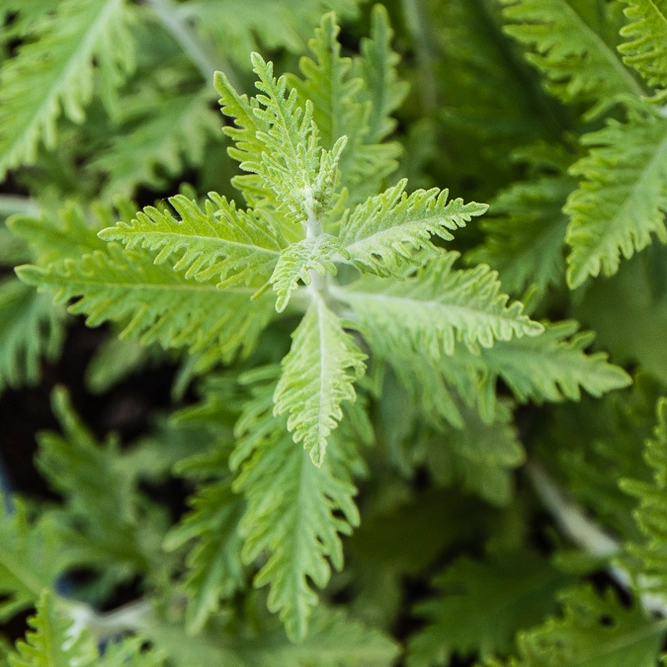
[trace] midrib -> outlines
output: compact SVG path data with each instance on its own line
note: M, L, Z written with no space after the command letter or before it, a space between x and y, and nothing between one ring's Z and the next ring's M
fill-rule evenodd
M626 83L634 94L640 96L644 95L644 91L613 51L609 47L606 43L581 17L566 1L562 1L561 4L569 14L573 17L576 22L580 23L584 30L603 53L606 60L611 64L614 69Z
M30 122L24 126L24 132L18 137L19 142L31 128L43 121L44 114L48 112L53 100L59 96L72 76L76 74L77 67L84 58L90 59L95 47L95 39L99 32L103 31L109 16L117 6L121 5L124 0L106 0L95 19L83 33L83 37L75 49L63 64L62 76L55 79Z

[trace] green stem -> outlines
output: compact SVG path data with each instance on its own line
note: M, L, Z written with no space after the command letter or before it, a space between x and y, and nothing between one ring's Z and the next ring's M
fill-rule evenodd
M240 89L239 84L233 69L227 60L213 51L209 44L205 42L195 29L182 19L178 6L171 0L145 0L146 4L151 7L162 24L171 34L191 60L197 67L206 81L211 83L214 72L221 71L225 73L232 86L238 90Z
M427 28L427 24L421 0L402 0L403 12L407 28L411 36L414 45L418 67L420 94L421 101L424 112L429 113L437 109L438 105L437 79L433 67L433 51L432 40Z

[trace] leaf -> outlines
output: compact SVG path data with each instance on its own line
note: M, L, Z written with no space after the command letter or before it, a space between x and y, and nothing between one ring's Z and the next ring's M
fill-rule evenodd
M260 80L255 84L259 92L255 102L248 103L245 96L239 97L227 79L221 75L216 78L216 86L220 94L223 113L235 119L239 128L227 128L227 134L238 143L236 149L229 151L232 157L241 161L241 169L252 172L257 177L240 177L233 182L243 191L254 190L257 195L248 197L250 203L268 198L292 221L312 225L331 209L338 172L338 163L346 143L346 137L339 138L329 151L322 149L319 142L319 132L312 118L313 106L309 100L302 106L294 89L288 90L286 77L274 78L272 62L267 63L256 53L251 56L253 68Z
M220 290L213 281L201 282L187 279L167 266L155 266L152 257L144 252L124 250L110 243L107 251L85 255L78 261L67 260L63 266L44 269L33 266L24 266L17 269L18 276L26 282L56 292L56 302L63 302L79 297L69 310L74 313L86 313L88 326L97 326L106 321L120 322L124 327L121 336L140 339L145 346L157 341L164 349L186 347L191 353L199 355L198 368L205 368L221 360L228 360L240 353L247 354L253 349L261 332L269 322L274 311L271 297L263 296L251 302L253 288L237 287Z
M187 637L178 625L156 624L146 629L145 635L168 655L178 667L205 667L218 664L230 667L350 667L359 665L365 667L392 667L399 649L392 639L378 630L366 627L357 621L347 618L344 614L320 608L313 615L311 631L303 641L295 644L286 637L283 629L267 624L251 633L218 632L201 635L195 638Z
M244 539L243 561L250 564L265 552L269 554L255 579L255 586L271 585L268 603L269 611L279 612L291 641L303 641L306 637L311 609L318 601L312 585L322 589L329 581L332 566L339 571L343 565L343 552L339 534L349 534L359 522L359 514L353 500L356 490L351 481L352 473L360 470L354 444L342 438L329 443L328 455L318 468L309 455L287 432L285 420L273 416L273 385L255 388L254 399L247 403L236 427L238 444L229 462L233 470L241 469L232 490L245 493L248 505L239 528Z
M106 241L120 241L129 249L141 247L158 252L154 263L159 265L177 257L173 267L175 271L185 271L184 278L205 281L215 278L219 280L218 287L226 287L240 284L262 286L279 259L281 250L285 243L276 229L251 212L237 209L234 203L215 193L210 193L203 211L197 203L182 195L171 197L169 201L179 215L181 220L175 218L168 209L159 210L148 206L129 223L121 222L100 232L99 236Z
M144 94L144 99L136 100L140 110L134 109L132 115L112 138L107 149L90 163L90 168L98 170L108 177L101 197L106 200L118 195L132 197L138 186L160 189L168 185L168 177L176 178L183 172L186 165L193 166L201 164L204 159L204 150L208 141L219 137L219 120L210 108L211 95L207 89L184 93L169 91L165 93ZM155 112L156 107L160 107L160 113ZM128 100L123 103L128 105L132 102Z
M63 545L56 540L52 523L49 518L41 517L35 520L30 516L25 504L17 497L8 498L3 496L0 505L0 592L3 596L0 605L0 619L6 621L16 614L33 606L43 588L52 586L68 565L68 557L64 551Z
M279 415L289 412L287 426L296 443L303 442L304 448L309 451L315 466L322 466L329 436L343 416L341 405L343 401L355 402L356 397L353 382L365 373L365 356L357 347L351 335L345 332L338 317L326 306L322 298L316 297L309 307L302 321L294 333L290 351L282 363L283 371L274 394L274 414Z
M408 646L408 667L428 667L447 663L453 655L468 656L477 653L484 657L510 651L516 631L541 621L546 614L555 610L557 590L570 578L552 567L545 559L530 551L500 553L483 562L476 561L464 556L459 558L450 566L431 580L439 594L437 598L416 604L414 612L428 620L429 624L412 637Z
M80 123L85 119L84 106L90 102L97 76L106 86L117 88L134 66L134 49L133 38L128 28L130 10L124 0L65 0L58 5L57 11L39 22L39 28L34 40L28 41L20 47L17 56L6 61L0 73L0 180L4 178L7 170L25 164L35 164L38 145L42 140L47 149L54 149L57 140L56 121L62 110L71 121Z
M502 0L504 17L508 22L504 30L523 45L532 49L525 57L546 76L548 90L565 102L581 101L590 107L585 115L590 118L598 115L615 102L626 96L643 96L643 89L624 66L616 52L614 44L608 44L596 29L595 22L601 18L591 3L562 0ZM613 9L606 7L600 10L610 16Z
M92 667L98 663L98 651L91 637L86 634L72 634L74 622L59 606L53 594L44 589L36 606L37 614L27 621L32 629L27 632L26 640L18 640L16 647L16 652L9 655L9 666L14 667L68 667L75 665L82 667Z
M667 208L667 119L649 114L640 115L634 114L628 123L609 120L605 129L583 136L582 143L593 147L588 155L572 166L571 173L584 179L579 189L572 193L564 210L572 217L567 232L567 242L572 248L568 261L567 279L571 288L579 287L589 276L598 276L602 270L606 275L613 275L618 270L621 254L627 259L651 243L651 233L655 233L659 240L667 243L667 231L664 224L664 213Z
M627 564L637 577L638 589L662 596L667 590L667 561L664 554L666 516L664 502L667 490L667 399L663 397L656 402L657 422L654 432L654 438L646 441L644 456L653 473L653 481L645 481L625 479L621 481L621 488L630 495L638 499L639 505L633 515L645 539L643 543L629 543L628 552L631 557Z
M427 191L419 190L408 196L404 191L407 184L407 180L402 180L395 186L357 206L353 211L342 218L340 229L340 241L350 256L350 261L360 270L384 276L400 274L401 266L414 261L414 250L436 251L430 236L437 236L447 242L455 237L449 232L462 227L475 216L482 215L487 209L487 205L474 203L464 204L460 198L447 203L448 190L440 191L436 188Z
M517 639L519 661L508 663L514 667L624 667L631 665L638 667L654 667L660 655L667 622L650 618L637 605L629 607L618 600L615 592L609 588L603 596L597 595L592 586L588 585L563 592L560 597L564 608L562 616L549 618L543 625L531 630L520 632Z
M349 257L347 251L343 249L338 239L330 234L321 234L293 244L282 251L270 280L278 297L275 308L279 312L283 312L287 306L293 291L297 289L299 280L306 285L311 285L313 272L323 278L329 273L336 275L338 271L332 259L337 255L345 258Z
M72 407L69 396L64 388L57 387L52 396L53 409L64 432L64 436L44 430L38 433L39 452L36 463L40 471L54 489L64 496L65 507L54 511L62 532L63 540L72 550L72 557L78 564L113 566L125 575L148 571L158 556L159 536L151 535L149 530L140 521L135 477L128 474L122 463L117 440L111 437L101 446L84 425Z
M17 388L25 384L30 385L37 383L41 375L41 360L52 362L60 355L65 335L65 313L61 306L53 304L51 298L47 295L38 294L35 289L22 283L14 278L8 278L0 282L0 392L7 386Z
M508 297L501 293L497 275L484 265L468 271L453 269L453 265L460 254L441 252L421 269L401 282L372 277L365 278L347 288L337 288L335 294L351 305L360 323L362 331L373 330L370 341L372 346L378 337L385 339L391 347L409 347L425 357L438 361L443 354L452 356L456 340L461 341L471 350L477 354L480 344L484 349L493 346L495 341L508 340L515 336L535 336L543 331L542 325L532 321L522 312L523 306L518 302L507 305Z
M409 84L398 79L396 68L401 57L390 48L393 36L388 13L383 5L377 4L372 9L370 38L362 38L360 45L361 56L355 60L355 69L366 84L364 91L372 106L366 143L378 143L382 141L394 131L397 121L391 116L401 105L409 90Z
M197 544L190 551L187 558L188 571L184 583L188 596L188 606L186 614L186 628L189 635L200 633L208 618L219 610L221 600L229 598L237 591L245 589L246 578L241 559L242 540L239 531L239 522L245 510L243 498L233 493L227 481L204 484L189 502L192 510L168 534L164 543L165 548L170 551L178 548L193 539L197 539Z
M620 33L627 40L619 45L618 50L623 56L623 61L634 68L647 79L650 86L667 87L667 11L662 0L623 0L628 6L623 10L630 22L621 28Z
M550 287L562 285L565 268L563 249L568 218L562 211L568 196L576 186L576 181L567 175L542 176L533 180L515 183L498 195L492 203L490 214L480 225L487 234L484 244L467 254L466 258L471 264L486 263L499 272L503 287L511 294L520 295L533 284L541 294Z

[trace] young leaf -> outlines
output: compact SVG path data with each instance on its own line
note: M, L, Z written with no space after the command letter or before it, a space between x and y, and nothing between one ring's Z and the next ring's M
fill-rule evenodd
M158 252L154 264L162 264L177 257L173 267L175 271L184 271L185 278L206 281L214 277L219 280L218 288L239 284L262 286L279 260L281 250L285 243L276 229L251 212L237 209L234 203L215 193L210 193L204 209L183 195L172 197L169 201L181 218L177 220L167 209L159 210L154 207L148 207L129 223L121 222L100 232L99 237L107 241L120 241L129 249L141 247Z
M317 467L307 452L287 433L285 419L273 417L272 385L255 389L255 397L247 404L237 425L238 443L230 461L232 469L242 469L232 489L244 492L249 504L239 527L245 541L243 557L248 564L267 551L269 556L254 580L256 586L271 585L268 602L270 611L278 612L292 641L303 641L306 636L312 607L318 602L310 582L322 589L330 579L331 565L338 570L343 566L343 553L339 533L349 534L359 522L359 515L353 500L356 490L351 481L351 473L359 468L353 444L342 438L330 444L327 458Z
M402 180L395 186L357 206L351 213L346 213L341 222L339 235L341 243L349 254L351 262L360 270L384 276L391 275L400 275L401 268L412 261L415 250L427 250L436 252L431 240L432 235L448 241L455 237L449 232L462 227L474 217L481 215L488 209L487 205L474 203L464 204L461 198L447 202L448 190L440 191L436 188L427 191L419 190L408 196L404 191L408 181Z
M276 304L276 310L280 312L284 311L290 299L292 292L297 289L299 280L306 285L311 285L313 273L317 273L320 277L324 278L328 272L336 276L337 269L333 261L334 256L349 258L349 254L342 247L338 238L329 234L321 234L314 237L305 239L297 243L292 244L281 252L280 258L270 280L278 297Z
M316 296L294 334L290 351L283 361L283 371L276 388L274 398L276 415L290 412L287 426L297 444L302 441L305 449L309 450L315 466L322 466L327 445L327 439L343 416L341 405L343 401L355 402L356 396L353 384L355 378L361 377L365 370L364 360L366 356L358 349L351 335L345 332L338 317L327 307L322 298Z
M40 22L36 38L22 45L17 56L8 60L0 71L0 181L4 178L7 170L23 164L35 164L39 142L43 141L48 150L56 146L56 121L62 109L69 120L80 123L85 119L84 106L92 99L95 73L103 79L103 84L113 89L121 84L134 63L134 39L128 28L130 10L124 0L65 0L59 4L56 12L49 14Z

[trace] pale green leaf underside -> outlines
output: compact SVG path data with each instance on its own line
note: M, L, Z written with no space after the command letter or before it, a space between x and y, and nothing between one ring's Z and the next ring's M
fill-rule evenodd
M645 77L650 86L667 87L667 3L663 0L622 0L629 5L623 10L630 23L622 27L620 33L626 40L618 47L625 63L633 67Z
M584 136L583 141L593 147L588 155L573 166L570 172L583 178L580 188L571 194L564 210L572 217L567 232L567 242L573 248L568 258L568 282L572 288L578 287L590 276L598 276L601 271L610 276L618 270L621 256L628 258L651 243L651 234L655 233L661 241L667 242L667 231L664 224L664 213L667 209L667 119L650 115L633 119L625 125L611 119L603 130Z
M361 323L362 329L375 327L377 322L385 323L385 337L394 341L394 346L407 345L436 361L440 359L443 352L452 356L457 339L476 353L480 346L488 348L497 340L508 340L515 336L535 336L543 331L542 325L529 319L523 312L523 307L518 301L507 305L508 297L501 293L497 274L483 264L472 270L460 270L452 269L459 253L442 253L414 275L401 282L372 277L361 280L349 288L337 290L337 294L351 305Z
M70 307L70 312L86 314L89 326L96 326L106 321L118 322L124 325L123 336L138 338L146 345L156 342L166 348L185 347L201 357L199 367L203 368L220 360L229 360L239 352L248 353L253 349L262 330L269 322L274 312L272 300L265 295L251 302L254 289L242 287L218 289L214 282L199 282L189 280L166 265L154 265L152 256L138 250L128 251L109 243L108 253L96 252L82 257L78 262L70 260L62 267L43 269L32 266L21 267L17 272L24 281L56 292L57 301L64 302L77 296L78 300Z
M353 500L356 490L351 481L352 460L348 451L351 443L337 441L331 444L326 458L319 467L314 464L308 452L287 433L285 419L273 416L272 385L259 392L253 402L248 403L236 429L239 440L230 462L233 469L242 468L233 488L244 493L249 504L241 522L240 531L245 541L243 555L245 562L251 563L264 552L268 552L268 559L261 568L255 580L256 586L271 585L268 602L270 611L279 612L290 638L295 641L302 641L307 633L309 617L318 600L312 584L322 589L329 580L332 564L337 570L343 567L343 553L339 533L348 534L359 522L359 515Z
M292 434L295 442L303 442L304 447L310 451L313 462L320 467L323 461L329 435L337 426L343 415L341 405L343 401L353 402L356 398L353 382L365 372L364 356L357 347L351 335L345 332L338 317L327 307L322 299L318 297L311 304L302 321L294 333L290 351L283 361L283 372L277 385L274 397L276 415L289 412L287 427Z
M125 0L64 0L51 18L43 22L37 39L24 45L17 56L7 61L0 72L0 180L7 170L23 164L32 164L36 161L38 144L41 140L49 150L55 147L56 141L56 121L62 110L70 120L81 123L84 119L84 106L92 99L95 71L111 80L111 86L120 84L133 64L133 38L127 27L128 9Z
M359 205L341 221L340 239L350 256L350 261L361 270L385 276L398 273L402 265L413 260L414 250L436 250L431 241L432 235L448 241L453 239L452 231L462 227L474 217L481 215L488 209L487 205L474 203L464 204L461 198L447 202L448 191L439 191L436 187L428 191L420 190L408 195L404 192L408 181L402 180L397 185Z
M98 236L107 241L120 241L130 249L140 247L159 252L154 262L159 265L177 258L173 267L175 271L184 271L186 279L193 278L198 281L219 280L218 287L246 284L261 287L267 280L279 259L281 250L285 243L277 231L251 212L237 209L234 203L215 193L210 193L203 209L195 202L182 195L173 196L169 201L179 215L179 220L167 209L159 210L154 207L148 207L129 223L121 222L100 232Z
M300 281L306 285L311 285L313 271L324 278L327 272L336 276L337 268L333 261L334 256L346 258L349 256L336 237L329 234L320 235L294 243L282 251L270 281L278 297L276 304L276 310L280 312L284 311L294 290L298 287Z

